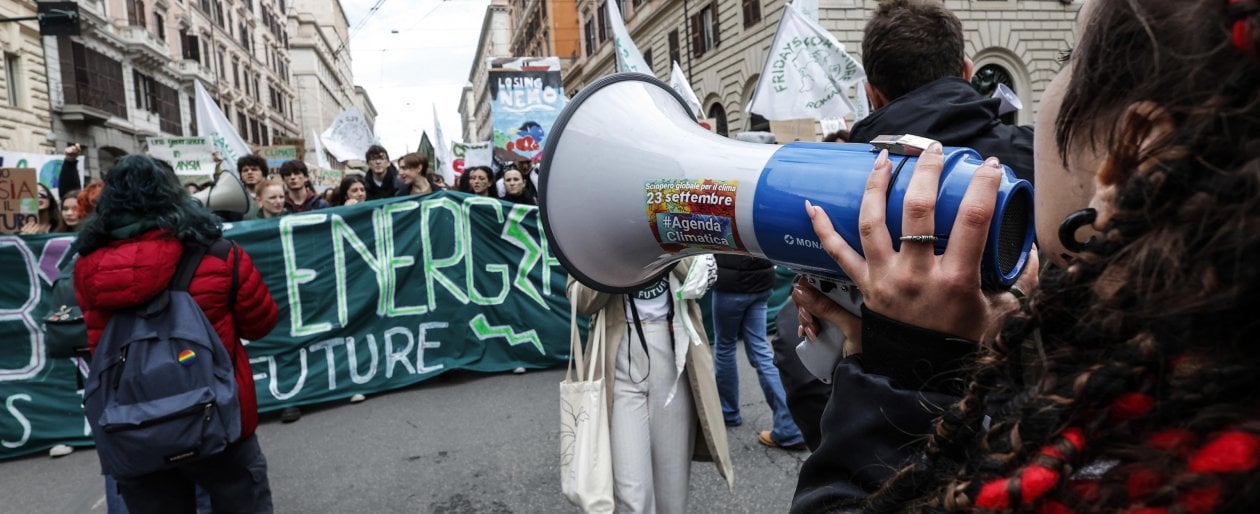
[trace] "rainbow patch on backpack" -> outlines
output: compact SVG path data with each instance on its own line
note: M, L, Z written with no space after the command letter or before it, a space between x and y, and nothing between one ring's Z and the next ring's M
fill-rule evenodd
M178 360L180 364L186 367L191 366L196 360L197 356L195 352L189 349L183 349L178 355Z

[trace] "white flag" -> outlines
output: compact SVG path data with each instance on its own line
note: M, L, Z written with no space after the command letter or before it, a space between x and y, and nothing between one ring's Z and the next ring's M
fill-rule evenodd
M781 19L749 110L770 120L817 119L843 117L855 108L847 96L848 89L866 77L860 63L851 57L833 35L801 14L797 8L790 4L784 7Z
M450 147L446 144L435 105L431 104L433 111L433 116L436 144L434 145L435 151L435 157L438 162L438 171L444 179L446 184L454 184L455 177L450 154Z
M682 96L696 117L702 117L702 105L698 99L682 71L677 61L673 61L670 79L670 87Z
M614 49L616 56L616 72L637 72L652 75L652 71L644 59L641 53L630 37L621 18L620 11L616 0L610 0L607 6L609 21L613 33Z
M314 152L316 153L317 165L322 169L332 169L330 162L328 160L319 137L312 128L311 134L314 145Z
M367 150L376 140L361 111L356 107L350 107L338 115L331 125L320 137L327 150L339 161L344 162L356 159L364 159Z
M210 96L199 80L194 81L196 118L199 136L208 138L224 160L223 169L235 169L235 164L237 159L251 153L248 146Z

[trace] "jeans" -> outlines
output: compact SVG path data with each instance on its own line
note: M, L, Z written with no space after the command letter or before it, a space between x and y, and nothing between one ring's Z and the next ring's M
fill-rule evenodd
M713 314L715 333L714 365L717 386L724 419L727 425L738 425L742 423L739 410L739 381L736 363L736 343L742 333L745 344L746 353L751 365L757 372L763 395L773 414L771 439L779 445L795 445L803 442L803 436L793 420L787 407L784 390L778 371L773 362L773 355L766 337L766 323L767 301L771 294L771 290L758 293L735 293L714 290L713 295Z

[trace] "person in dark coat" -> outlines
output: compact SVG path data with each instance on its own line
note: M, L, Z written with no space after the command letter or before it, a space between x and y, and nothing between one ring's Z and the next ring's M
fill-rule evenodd
M969 147L980 153L982 158L996 156L1020 178L1032 180L1033 127L1005 125L999 118L1000 99L981 96L970 83L974 64L965 54L961 21L938 0L884 0L866 24L862 45L862 55L872 112L851 127L847 142L867 143L880 135L911 134L937 140L946 146Z
M80 257L75 266L74 286L88 332L88 346L94 351L113 313L143 305L168 288L186 245L210 246L187 290L203 311L233 359L241 409L241 436L221 453L173 469L133 478L118 478L119 489L131 513L195 512L194 485L209 493L215 512L271 512L271 497L266 475L266 462L254 433L258 422L257 401L248 352L240 340L264 338L277 323L277 306L246 251L221 239L222 231L217 219L180 187L176 177L147 156L134 155L121 158L110 172L96 204L96 214L84 221L79 235ZM238 280L233 288L234 269Z
M372 145L365 154L365 159L368 163L369 169L364 178L367 194L367 200L371 200L406 195L409 188L400 178L397 169L390 161L387 151L381 145Z

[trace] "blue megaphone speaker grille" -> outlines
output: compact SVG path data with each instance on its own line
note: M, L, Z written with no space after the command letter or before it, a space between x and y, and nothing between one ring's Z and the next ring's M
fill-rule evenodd
M573 276L590 287L607 292L632 292L658 278L683 256L705 253L739 253L764 257L799 272L845 282L845 273L822 249L804 209L805 199L824 208L838 231L859 253L858 214L865 183L879 151L868 144L800 143L781 145L740 142L714 134L698 125L682 98L667 85L647 75L628 73L604 77L582 90L559 116L545 145L540 177L540 211L550 250ZM1010 286L1022 270L1033 241L1031 184L1005 171L982 263L982 277L988 287ZM980 155L969 149L948 147L940 184L935 222L936 251L945 249L959 204L975 170L984 163ZM901 233L901 204L917 158L894 154L890 158L898 172L889 191L887 221L895 245Z

